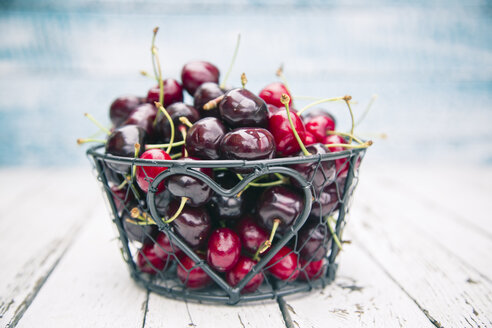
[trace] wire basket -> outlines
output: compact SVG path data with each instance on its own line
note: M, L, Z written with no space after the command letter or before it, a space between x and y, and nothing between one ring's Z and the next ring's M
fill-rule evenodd
M350 205L351 198L358 181L359 166L366 149L351 149L339 152L303 157L290 157L256 161L228 160L203 160L189 161L175 160L157 161L120 157L104 154L104 147L99 145L88 149L87 154L93 164L111 211L112 219L118 230L121 243L123 257L129 268L132 278L147 289L170 298L228 304L268 299L324 287L334 280L337 268L336 258ZM162 182L173 175L187 175L202 181L219 197L230 200L242 191L249 192L248 201L243 214L254 212L262 188L250 187L243 191L250 182L266 179L276 174L289 178L285 185L303 198L304 207L291 226L276 235L271 247L237 285L231 286L225 278L225 274L216 271L206 261L199 250L194 249L177 232L173 223L165 223L162 218L162 204L170 201L161 196ZM142 192L130 178L125 189L119 190L114 187L124 181L124 176L110 169L115 164L141 167L160 166L169 168L150 181L148 193ZM292 256L297 261L295 273L285 279L279 279L269 272L282 258L271 259L287 245L290 252L282 256ZM215 171L242 172L243 179L230 188L224 188L208 175L201 172L195 168L209 168ZM196 290L188 283L188 278L183 279L183 273L197 272L201 271L211 283L208 287ZM159 247L158 240L166 237L172 249L160 247L159 254L164 254L158 262L141 251L146 247ZM131 215L135 209L155 224L145 225L129 224ZM250 293L244 293L248 282L259 274L264 278L258 289ZM191 268L183 263L183 253L195 263ZM309 242L317 240L318 249L308 249ZM318 264L314 273L310 265L315 259ZM230 220L227 225L234 225L236 221ZM182 272L180 278L176 271ZM298 172L307 167L310 169ZM207 211L214 209L209 206Z

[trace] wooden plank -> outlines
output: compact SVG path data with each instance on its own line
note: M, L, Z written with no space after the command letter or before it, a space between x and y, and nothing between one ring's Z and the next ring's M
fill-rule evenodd
M115 232L101 201L96 202L97 210L81 233L79 237L60 262L20 321L18 327L141 327L144 319L147 296L147 292L135 284L131 279L126 265L120 256L119 243L115 238Z
M364 194L360 193L354 202L360 204L353 207L350 226L355 242L362 245L365 252L370 257L407 293L437 327L484 327L492 324L492 285L489 280L483 278L479 273L436 242L440 235L430 236L422 233L422 230L409 223L406 217L401 214L406 208L397 204L388 203L382 196L378 202L367 203L361 206L364 201ZM390 206L394 209L392 215L378 215L379 208ZM424 220L429 216L424 212L418 217ZM372 193L378 193L378 188L373 188Z
M148 311L145 323L145 327L195 327L206 328L235 327L239 328L252 327L269 327L273 328L286 326L282 314L276 301L254 302L256 303L231 306L223 305L201 304L168 299L158 295L152 294L149 296Z
M396 215L407 225L415 226L420 234L432 239L442 248L458 257L461 261L479 272L484 279L492 280L492 239L481 233L462 220L454 220L444 211L440 205L436 205L432 202L437 198L438 193L431 193L434 198L423 200L414 197L414 192L407 189L410 183L402 177L396 178L398 172L390 170L380 174L368 174L363 177L357 191L361 196L356 199L366 204L370 204L377 214L386 218L390 218ZM485 209L489 204L483 206L484 212L481 217L487 217L486 213L491 213ZM460 171L455 169L455 176Z
M290 296L284 297L287 311L295 327L428 327L434 327L428 319L410 298L372 261L366 255L361 249L364 245L356 244L345 245L344 251L340 253L339 260L340 265L336 280L322 291L317 291L296 296ZM346 238L350 238L350 229L347 229Z
M19 186L19 190L23 190L19 201L14 201L2 208L2 215L0 219L0 254L2 261L0 268L0 324L11 325L19 319L60 259L78 231L92 211L92 201L100 197L95 182L88 169L62 170L37 170L24 174L19 170L9 170L1 172L3 177Z

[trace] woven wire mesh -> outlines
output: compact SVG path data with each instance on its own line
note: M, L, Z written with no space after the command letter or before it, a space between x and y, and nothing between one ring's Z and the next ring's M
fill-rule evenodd
M156 161L118 157L104 154L100 145L86 151L92 161L110 208L113 221L118 230L122 246L123 257L129 268L132 278L147 289L171 298L231 304L266 299L324 287L335 278L337 267L335 260L339 252L338 244L333 238L343 242L342 235L352 195L358 181L360 163L365 153L365 149L353 149L340 152L304 157L292 157L258 161L217 160L182 161L178 160ZM233 199L252 181L270 181L277 173L290 179L284 184L303 198L304 208L290 227L275 235L272 245L251 270L236 286L232 286L226 281L224 273L217 272L207 263L205 255L206 238L200 241L200 247L191 247L177 231L174 223L166 224L163 219L173 197L163 187L167 178L176 175L186 175L202 181L216 194L226 199ZM140 189L131 174L117 173L110 168L111 164L128 165L131 173L134 167L146 168L155 167L168 167L154 179L147 175L146 179L150 185L147 194ZM196 168L208 168L215 171L246 172L241 180L223 188L209 175L199 172ZM243 194L250 193L249 207L242 208L242 215L250 214L255 216L256 203L265 188L247 187ZM288 260L294 263L295 268L280 278L271 273L273 268ZM247 293L243 290L249 281L260 274L264 280L254 292ZM219 222L208 214L212 207L202 209L210 221L211 230L219 226ZM195 289L192 283L197 281L208 287ZM228 220L225 224L233 228L238 219ZM135 212L139 215L141 221L135 222Z

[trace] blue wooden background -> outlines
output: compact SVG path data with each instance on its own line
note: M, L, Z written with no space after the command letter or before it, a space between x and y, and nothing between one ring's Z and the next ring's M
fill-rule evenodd
M87 111L108 124L107 108L115 97L125 94L144 95L153 82L139 75L139 69L151 70L149 49L153 26L161 26L158 43L166 77L178 78L181 66L189 60L202 59L212 61L225 72L232 54L237 33L242 33L242 45L229 83L238 85L240 72L247 72L250 90L257 91L275 79L275 70L282 62L294 96L336 96L351 94L359 103L354 109L357 115L361 113L372 94L377 93L379 97L371 113L358 130L361 135L384 132L390 136L386 141L377 141L366 158L375 164L379 161L480 164L492 166L492 6L488 1L415 1L408 2L376 1L216 1L202 2L189 0L157 1L68 1L2 0L0 8L0 166L18 166L87 165L83 148L75 145L76 138L89 136L97 130L82 116ZM329 105L344 129L348 127L348 116L343 105Z

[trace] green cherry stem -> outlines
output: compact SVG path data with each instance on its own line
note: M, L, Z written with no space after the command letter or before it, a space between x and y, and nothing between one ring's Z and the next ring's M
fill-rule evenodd
M348 133L341 132L335 131L327 131L326 135L337 135L345 137L352 137L357 143L362 144L363 144L363 141L362 141L357 137Z
M345 100L345 97L335 97L333 98L325 98L314 102L307 105L296 113L299 115L299 116L307 110L322 103L328 102L332 102L336 101Z
M248 81L245 73L243 72L241 75L241 84L243 89L245 89L245 87Z
M141 70L140 73L141 75L158 81L158 77L150 74L147 72L143 70Z
M344 100L348 107L350 113L351 119L351 129L350 133L349 142L347 143L351 144L353 140L354 128L355 124L354 121L354 117L353 112L350 105L350 101L352 98L351 96L347 95L345 95L343 100Z
M156 107L163 113L169 122L171 129L171 133L169 145L167 149L166 148L166 153L168 153L169 154L173 146L174 139L175 137L175 128L174 123L171 117L160 102L155 102Z
M154 73L154 77L158 80L158 76L155 59L154 55L155 43L157 33L159 29L159 27L155 27L153 30L153 35L151 44L151 48L152 64Z
M135 159L139 158L139 154L141 146L139 143L136 143L134 146L134 157ZM134 175L135 177L136 169L136 165L133 165L132 170L131 179L133 182Z
M258 261L259 259L259 255L263 253L270 248L277 229L281 222L281 220L277 218L275 218L273 222L273 226L270 235L269 239L265 241L260 245L253 258L253 260Z
M185 197L181 197L181 202L179 207L174 215L170 218L166 220L164 218L162 219L164 223L168 224L174 221L181 213L186 203L189 198Z
M241 36L242 35L238 34L235 48L233 56L231 60L231 62L227 72L224 78L219 87L221 88L219 89L224 89L227 81L231 72L237 56L239 48Z
M184 125L180 125L178 128L181 133L183 140L183 141L185 145L187 135L187 131L185 126ZM185 146L184 148L184 157L188 158L188 152Z
M285 79L285 75L283 73L283 64L281 64L277 70L276 72L276 76L279 77L289 93L291 93L292 94L286 78Z
M222 95L218 97L209 101L204 105L203 104L203 109L208 111L209 110L216 108L225 96L226 95ZM244 89L244 86L243 87Z
M372 140L370 140L368 141L358 145L348 144L335 143L331 144L325 144L323 145L327 148L341 147L347 149L360 149L367 148L373 144Z
M335 222L335 220L332 216L328 216L326 220L327 225L333 238L335 243L336 243L340 250L344 250L343 249L342 245L331 224L332 221Z
M150 149L165 148L170 146L173 147L181 146L185 144L185 140L177 142L171 144L171 143L160 144L156 144L148 145L145 146L146 150Z
M130 222L139 225L145 225L156 224L154 220L153 220L151 216L144 212L142 215L141 211L136 207L134 207L133 209L132 207L130 214L132 218L138 220L138 222L127 219Z
M111 132L94 118L91 114L87 113L84 113L85 118L86 117L101 130L107 134L107 135L111 135Z
M101 139L87 138L81 138L77 139L77 144L80 145L87 143L94 142L102 143L104 144L108 141L106 140Z
M126 178L121 184L116 187L117 190L120 190L124 188L124 186L128 184L128 180Z
M297 131L294 126L292 119L290 115L290 111L289 106L290 98L287 94L283 94L281 97L281 101L284 105L286 109L287 113L287 117L289 121L290 126L295 137L302 151L305 156L309 156L311 155L307 150L302 141Z
M179 119L180 122L185 125L189 128L191 128L193 125L189 120L188 118L184 116L180 116Z
M177 159L182 157L182 153L175 153L177 154L170 155L171 159Z

